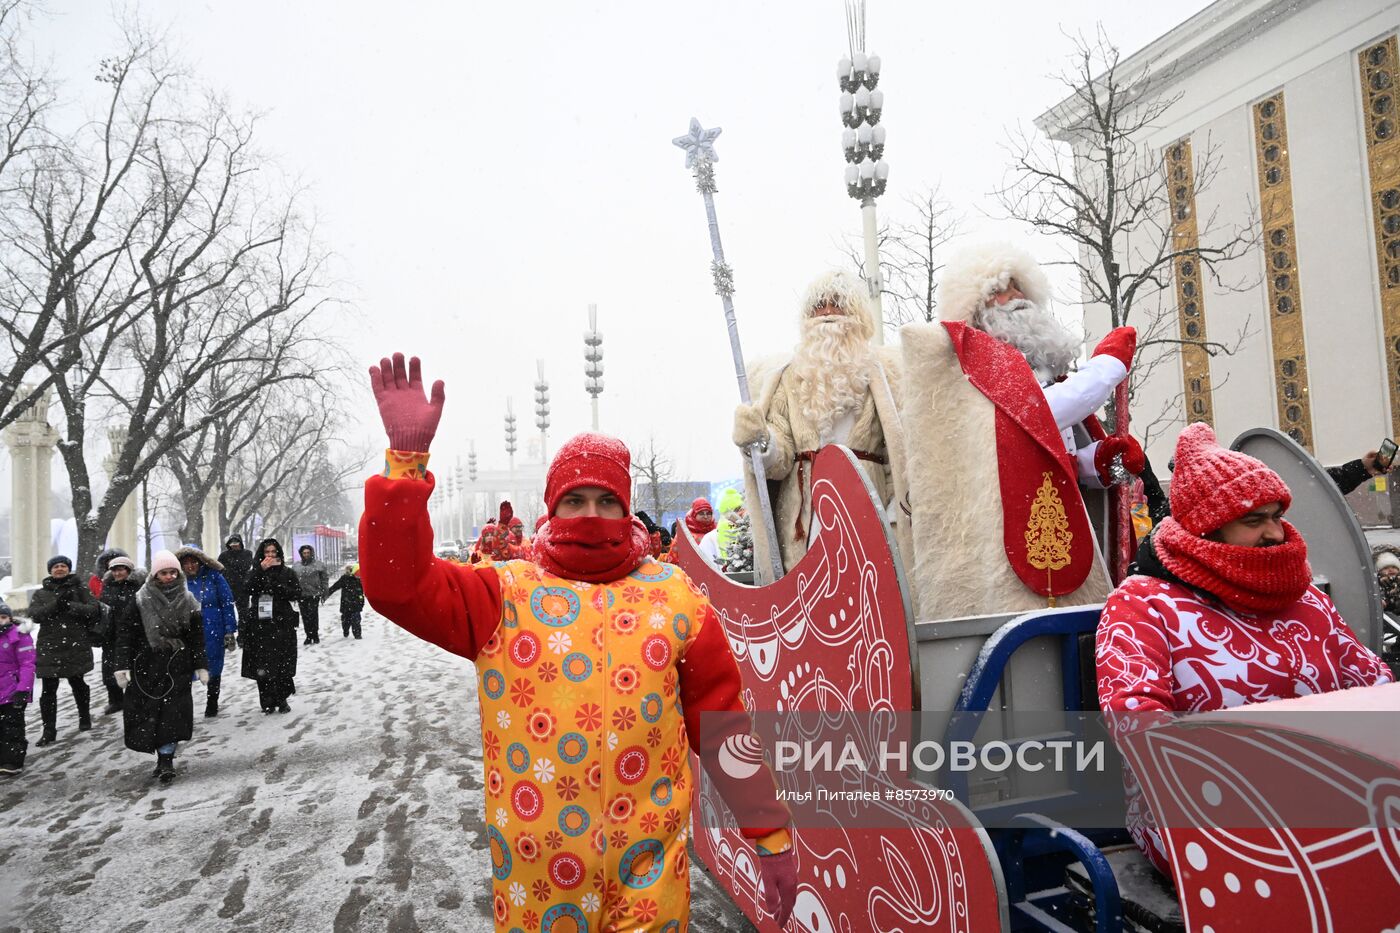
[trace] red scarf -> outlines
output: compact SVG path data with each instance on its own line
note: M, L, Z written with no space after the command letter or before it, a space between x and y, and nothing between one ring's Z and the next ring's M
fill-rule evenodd
M644 525L636 517L628 516L617 519L594 517L561 518L551 517L533 539L534 562L547 572L566 579L597 583L613 582L630 574L648 557L650 550L650 537Z
M1193 535L1170 516L1159 524L1152 538L1157 555L1163 566L1183 581L1218 598L1234 611L1245 613L1278 612L1294 604L1303 596L1312 579L1304 540L1292 524L1284 520L1285 541L1280 545L1254 548L1229 545Z
M708 533L717 527L717 521L712 517L708 522L702 522L697 518L693 512L688 512L685 517L685 523L688 529L697 541L702 538Z

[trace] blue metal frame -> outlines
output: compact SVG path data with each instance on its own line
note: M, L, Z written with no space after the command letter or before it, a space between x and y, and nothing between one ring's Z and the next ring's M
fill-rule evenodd
M1044 814L1019 812L1032 802L1023 800L1010 803L1013 829L989 830L1003 867L1014 928L1068 929L1060 918L1069 908L1070 894L1059 881L1070 856L1084 865L1094 892L1096 933L1115 933L1122 929L1122 906L1118 885L1107 860L1090 836L1060 824ZM1020 616L1005 623L986 640L968 675L945 737L948 742L974 740L981 717L961 714L987 712L1014 653L1034 638L1060 636L1064 710L1071 711L1083 709L1079 672L1082 661L1078 635L1096 630L1101 606L1052 609ZM958 799L969 800L966 774L947 772L943 780ZM1056 801L1071 802L1075 796L1072 792L1044 799L1047 810L1054 810ZM985 816L1008 817L994 806L980 810Z

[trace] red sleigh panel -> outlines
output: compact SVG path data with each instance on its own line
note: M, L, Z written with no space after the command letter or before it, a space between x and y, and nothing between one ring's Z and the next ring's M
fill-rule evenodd
M909 605L883 517L855 460L843 448L827 447L814 460L812 496L815 539L802 561L779 582L762 588L738 585L712 568L683 534L675 549L676 561L707 594L725 627L745 681L745 705L752 711L907 711L918 710L916 658ZM941 800L889 808L881 828L798 827L794 834L800 888L789 930L841 933L861 931L985 931L1005 928L999 871L983 831L961 806ZM696 851L745 912L764 931L778 930L770 916L760 916L757 856L711 793L697 793L692 815ZM872 775L869 779L883 788L915 786L901 777Z

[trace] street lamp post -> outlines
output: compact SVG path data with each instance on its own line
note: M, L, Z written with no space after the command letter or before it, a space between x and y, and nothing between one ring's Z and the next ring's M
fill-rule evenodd
M464 470L459 459L454 471L459 493L458 506L454 513L457 530L456 539L461 546L465 541L465 525L464 516L466 501L466 488L464 480Z
M510 488L511 498L515 499L515 463L514 458L517 447L516 418L513 413L513 401L508 396L507 403L507 412L505 416L505 447L509 456Z
M538 381L535 383L536 423L541 435L541 464L548 463L547 450L547 431L550 425L549 416L549 386L544 375L544 361L540 358L537 362Z
M603 390L603 365L602 334L597 328L597 305L591 303L588 307L589 319L589 330L584 334L585 352L585 361L586 389L592 398L592 430L596 433L599 429L599 396Z
M474 441L471 441L467 460L468 475L472 491L469 510L469 527L477 526L475 509L477 500L475 486L478 474L477 467L477 456L475 450Z
M445 520L444 524L447 538L455 538L452 520L453 510L454 478L450 470L448 470L446 479Z
M885 192L890 168L883 158L887 130L880 122L883 106L883 91L877 89L881 64L880 57L865 53L864 0L847 0L847 21L851 56L838 62L838 77L841 90L840 110L843 126L842 143L846 161L845 180L848 194L861 203L867 282L876 318L875 341L884 343L884 323L882 307L883 282L879 262L876 199Z

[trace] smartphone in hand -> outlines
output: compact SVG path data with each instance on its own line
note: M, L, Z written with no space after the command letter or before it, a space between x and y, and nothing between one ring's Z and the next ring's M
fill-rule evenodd
M1376 460L1376 467L1383 472L1389 471L1394 461L1398 449L1396 442L1392 439L1386 438L1381 444L1378 450L1378 454Z

